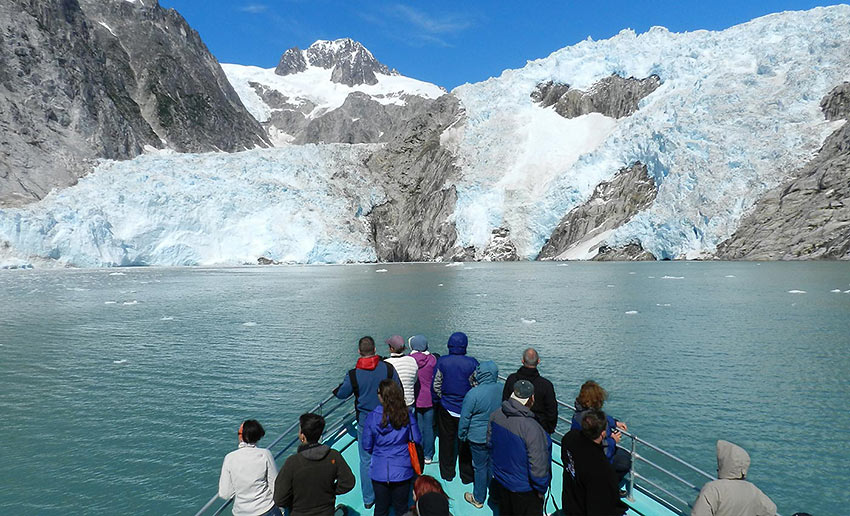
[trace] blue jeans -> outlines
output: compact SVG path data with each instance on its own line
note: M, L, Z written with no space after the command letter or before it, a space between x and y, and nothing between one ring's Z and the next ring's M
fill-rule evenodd
M485 443L476 443L470 442L470 447L474 472L473 495L476 501L481 503L485 502L492 474L490 451Z
M432 406L431 408L416 408L416 414L417 424L421 432L424 458L429 460L433 459L435 452L434 414L434 410Z
M360 476L359 480L362 492L364 505L372 504L375 500L375 496L370 476L371 454L365 450L362 445L362 440L358 438L358 446L360 461ZM362 434L362 429L368 413L363 412L358 417L358 437Z

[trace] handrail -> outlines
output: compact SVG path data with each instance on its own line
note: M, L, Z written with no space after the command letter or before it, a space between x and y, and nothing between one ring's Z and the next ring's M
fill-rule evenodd
M270 444L265 448L270 449L277 445L280 441L297 427L300 423L296 421L285 430ZM202 516L219 498L216 493L194 516ZM308 411L309 412L321 411L326 403L335 398L335 394L331 394ZM234 497L230 497L223 504L214 514L214 516L220 514L232 501ZM352 397L350 395L328 411L327 414L331 413L341 406ZM291 447L291 443L283 448L275 458Z

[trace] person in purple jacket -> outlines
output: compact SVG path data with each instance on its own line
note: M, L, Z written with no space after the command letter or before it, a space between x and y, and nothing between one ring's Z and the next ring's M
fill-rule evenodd
M379 405L367 416L361 437L363 446L371 455L370 476L375 495L374 516L387 516L391 505L396 515L405 514L415 474L408 446L409 440L421 444L421 436L414 413L407 409L402 389L392 379L385 379L380 382L378 390Z
M411 352L409 356L414 358L418 366L418 378L419 386L415 401L415 409L418 426L422 434L424 459L426 464L432 463L435 451L434 412L434 405L432 395L432 384L437 358L428 351L428 343L426 337L422 335L417 335L409 338L408 342Z
M437 416L440 441L439 454L440 474L444 481L454 480L459 455L460 475L463 483L472 483L474 478L470 448L467 441L458 442L458 429L463 400L466 394L472 387L472 378L479 363L475 358L466 355L468 342L467 336L461 332L455 332L450 337L447 344L449 354L440 357L437 361L433 383L433 392L440 400Z

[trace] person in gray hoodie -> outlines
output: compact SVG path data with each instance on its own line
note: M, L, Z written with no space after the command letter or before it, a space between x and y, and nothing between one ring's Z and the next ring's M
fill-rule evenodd
M775 516L777 507L759 488L745 479L750 463L750 457L744 449L728 441L718 440L717 445L718 480L711 481L705 484L700 492L692 509L691 516Z
M501 407L501 386L498 382L498 368L494 361L483 361L477 367L474 374L475 386L465 395L462 405L459 422L458 437L460 441L468 441L470 446L474 473L473 492L465 492L464 499L477 508L482 508L487 495L487 489L491 479L490 452L487 446L487 431L490 415Z

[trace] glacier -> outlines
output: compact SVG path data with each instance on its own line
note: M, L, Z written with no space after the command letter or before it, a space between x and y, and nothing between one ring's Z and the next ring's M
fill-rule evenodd
M720 32L702 31L676 34L658 26L641 35L626 29L607 41L585 41L483 82L461 86L451 92L462 100L468 120L444 135L444 142L453 149L463 170L456 211L459 244L484 248L491 227L507 226L522 258L534 258L564 213L588 199L595 186L636 161L644 162L660 189L653 207L637 215L607 239L614 246L638 241L658 258L695 258L710 253L734 231L737 223L758 197L802 166L842 122L826 122L818 103L838 83L850 78L850 6L843 5L806 11L772 14ZM638 112L619 121L593 114L569 120L548 115L529 98L536 85L550 79L584 91L609 75L642 78L657 74L663 84L641 102Z
M455 184L457 199L453 214L458 246L484 250L494 228L507 227L520 259L534 259L562 216L589 198L595 186L637 161L644 163L659 189L654 204L603 238L612 247L636 241L658 258L697 258L710 255L732 232L756 199L800 168L844 121L825 121L819 100L850 74L850 6L840 6L774 14L725 30L672 33L659 26L639 35L630 29L604 41L584 41L480 83L463 85L450 92L462 102L463 118L441 134L440 143L452 152L461 177ZM311 263L369 262L377 259L367 214L372 208L388 200L383 177L373 177L363 162L382 145L307 144L233 153L189 154L153 153L125 162L104 162L77 184L22 208L0 210L0 265L53 264L83 266L148 265L199 265L255 263L259 256L282 262ZM658 74L662 85L642 100L636 113L617 120L595 112L567 120L529 97L539 83L552 80L584 91L611 74L640 78ZM278 88L288 88L269 70L223 65L255 118L268 118L269 109L247 85L258 77ZM334 107L348 90L316 90L314 100L323 110ZM572 257L589 259L594 253L586 241ZM308 83L286 94L308 95ZM422 93L432 97L442 93L428 86ZM399 88L387 82L381 96Z
M280 262L309 263L335 263L376 261L365 216L375 204L385 201L384 193L367 175L363 162L376 146L335 144L294 146L229 153L182 154L160 152L121 162L107 161L73 187L51 193L42 201L18 209L0 210L0 242L10 243L12 248L0 246L0 264L15 266L30 264L43 267L49 259L56 265L87 267L146 265L185 265L256 264L259 256Z

